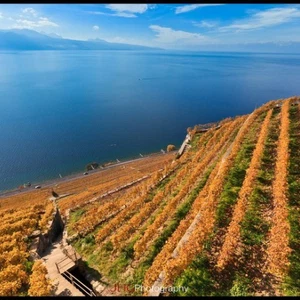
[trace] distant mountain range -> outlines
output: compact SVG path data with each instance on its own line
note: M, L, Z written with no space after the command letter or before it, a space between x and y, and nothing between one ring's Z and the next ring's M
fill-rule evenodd
M84 41L77 40L65 39L55 34L40 33L32 30L24 29L15 29L11 30L0 30L0 50L160 50L162 49L129 44L117 43L112 43L99 39Z
M111 43L98 38L96 39L90 39L86 41L78 40L66 39L54 33L37 32L37 31L25 29L13 29L11 30L0 30L0 50L14 50L18 51L27 50L163 50L165 49L137 45L118 43ZM203 51L224 52L239 52L282 53L300 53L300 42L284 42L280 43L272 42L264 42L262 43L246 43L228 44L202 45L196 48L190 48L190 51L195 52Z
M206 45L202 47L201 51L214 51L235 52L268 53L296 53L300 54L300 42L262 42L260 43L241 43L233 44L211 45Z

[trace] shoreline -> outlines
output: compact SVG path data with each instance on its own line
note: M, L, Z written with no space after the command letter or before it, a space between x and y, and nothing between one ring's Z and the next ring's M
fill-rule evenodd
M85 178L91 175L116 167L133 162L149 158L168 154L177 152L178 150L168 152L162 153L161 151L157 152L150 153L137 158L128 159L124 159L124 161L116 162L111 162L111 161L101 164L105 166L103 167L99 166L97 169L88 171L84 170L80 172L75 172L60 178L47 179L43 181L32 183L30 187L25 187L21 189L20 188L16 188L8 190L0 191L0 199L11 196L17 195L35 190L35 186L40 185L42 189L48 187L54 186L61 183L70 181L81 178ZM89 175L83 175L86 171Z

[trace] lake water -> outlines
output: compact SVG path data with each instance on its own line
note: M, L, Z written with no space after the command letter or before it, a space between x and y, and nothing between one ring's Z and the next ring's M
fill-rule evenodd
M73 172L83 171L87 163L94 161L101 163L135 157L142 153L158 152L169 144L180 145L186 134L186 128L201 123L216 121L226 117L250 113L256 107L268 101L300 94L300 55L223 53L192 53L157 51L148 52L136 51L32 51L28 52L0 52L0 190L15 188L25 182L38 182L67 175Z

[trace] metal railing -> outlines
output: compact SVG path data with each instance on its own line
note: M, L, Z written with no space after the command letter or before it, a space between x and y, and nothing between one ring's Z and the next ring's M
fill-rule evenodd
M78 260L77 256L75 251L72 252L74 253L71 253L67 250L69 249L64 248L66 249L63 249L63 253L69 258L76 263Z
M67 257L64 258L58 262L55 262L56 267L59 273L61 273L60 270L61 269L69 264L70 264L70 259ZM65 261L68 260L65 264L61 264ZM76 266L76 263L75 264Z
M80 290L85 292L88 296L93 297L93 296L96 297L96 295L93 291L93 290L88 287L77 278L70 273L71 272L65 271L65 272L61 274L63 275L68 279L70 280L72 285L79 288Z

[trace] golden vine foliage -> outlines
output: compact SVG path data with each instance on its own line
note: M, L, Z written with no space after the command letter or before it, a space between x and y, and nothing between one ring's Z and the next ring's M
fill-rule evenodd
M39 222L39 227L42 231L45 230L48 224L48 223L52 218L51 219L53 212L54 214L54 206L52 202L50 203L48 203L46 207L45 212L42 216Z
M218 198L221 193L225 177L233 163L241 145L243 140L251 125L259 114L263 111L269 108L272 104L268 103L250 114L240 129L232 145L224 155L221 162L219 162L211 174L207 183L196 199L189 213L184 220L181 221L179 226L173 234L168 240L162 250L155 259L152 265L147 271L145 275L144 282L144 286L151 286L155 281L163 268L165 272L165 282L170 282L192 261L195 255L201 251L203 241L211 231L214 225L215 213L216 206L218 202ZM192 233L188 241L177 250L178 254L176 258L170 257L172 252L176 247L180 240L195 218L200 210L201 217L199 223Z
M100 173L101 175L94 174L88 177L82 179L78 179L65 184L68 186L68 191L74 191L73 195L71 195L59 201L58 204L61 211L63 213L68 209L74 208L77 206L85 205L86 201L97 196L101 196L107 192L134 181L146 175L156 172L159 167L171 160L172 155L168 153L162 156L153 158L145 158L141 161L129 163L124 166L119 166L108 170L104 170ZM90 184L89 180L93 181ZM83 186L84 182L86 186ZM61 191L57 189L59 193Z
M23 285L28 283L28 276L26 273L22 264L18 264L20 265L10 265L0 271L0 296L17 296L19 291L22 286Z
M288 256L291 252L289 245L289 239L290 225L288 221L287 196L286 197L287 185L287 171L289 155L288 146L289 148L289 111L290 99L287 99L282 106L281 117L281 127L277 149L277 159L275 167L275 176L272 187L273 191L274 207L272 221L272 226L270 232L270 238L267 251L269 264L269 271L275 275L281 276L285 273L289 266L289 261Z
M164 167L144 181L110 197L88 204L87 200L99 198L103 194L151 173L149 166L144 166L145 170L135 170L131 165L121 166L105 178L94 179L93 184L87 184L85 189L77 188L77 184L88 181L92 176L69 184L70 190L63 188L57 192L72 192L73 194L58 202L62 210L76 206L86 206L86 212L74 225L74 229L82 236L92 232L99 224L103 224L95 237L98 246L107 238L111 240L114 246L118 250L134 236L139 238L134 245L134 254L133 267L140 261L153 241L173 218L179 205L185 202L206 171L212 164L216 164L203 188L191 206L189 211L155 258L144 278L144 286L151 286L158 278L159 274L163 271L165 275L163 285L170 284L191 262L203 250L203 244L214 228L216 210L228 172L231 168L248 131L252 129L252 125L260 114L279 102L273 101L254 111L251 115L224 120L220 129L211 129L201 135L197 142L193 141L191 150L186 151L180 158ZM26 272L25 265L28 258L27 245L24 241L24 237L31 234L34 229L46 226L53 209L52 203L46 207L46 213L39 219L40 211L45 209L49 193L36 191L43 202L43 207L32 209L28 206L21 209L15 205L7 206L11 209L0 210L1 223L0 228L0 296L17 295L30 283L29 296L46 296L51 294L51 287L45 268L40 261L35 263L30 277ZM273 185L274 201L274 213L268 251L270 271L277 275L282 275L288 266L288 241L289 225L287 221L286 183L288 156L288 107L287 100L282 107L280 136L277 150L276 175ZM272 112L270 109L261 127L260 134L243 185L239 193L237 203L234 208L233 214L218 261L218 265L221 270L234 258L235 250L240 238L240 225L247 207L247 201L256 178ZM159 183L172 173L171 180L161 189ZM152 171L162 168L162 161L152 165ZM149 197L153 191L157 192L153 198ZM116 257L114 252L108 263ZM29 202L28 198L15 197ZM34 203L39 203L36 195ZM255 124L255 130L260 130ZM170 162L171 158L163 162ZM234 136L235 140L231 143Z
M235 158L237 155L245 136L253 123L260 113L267 108L263 107L256 110L249 116L240 129L234 141L230 152L224 155L219 167L218 173L209 187L208 195L205 198L200 192L199 196L203 199L199 200L202 204L197 212L200 216L196 226L192 231L188 239L185 243L180 243L177 250L177 254L175 257L171 257L166 263L164 268L165 274L165 283L168 284L172 282L173 278L175 278L191 263L197 253L202 252L203 243L205 239L213 229L215 221L215 212L222 189L226 175L232 166Z
M134 246L135 254L136 258L140 257L144 252L150 239L153 239L159 228L166 220L175 214L178 205L183 199L189 193L193 186L196 182L201 176L207 168L212 161L218 157L218 154L225 145L228 140L229 136L231 136L234 130L241 120L237 120L226 125L230 126L224 126L223 130L222 130L216 135L210 139L216 142L216 143L211 151L208 151L201 155L205 156L204 157L192 172L186 181L184 185L180 188L180 192L165 206L164 210L160 213L152 224L148 227L143 236ZM213 139L220 135L222 132L222 138L218 140ZM202 151L198 151L202 153Z
M18 211L14 209L15 210L7 210L3 212L3 216L1 218L1 225L13 223L20 220L24 218L25 215L32 217L36 214L35 213L31 208L29 209L22 209Z
M126 208L119 213L113 218L106 223L97 233L96 238L96 242L100 243L116 229L119 228L112 237L116 245L120 243L123 239L122 235L126 233L127 230L131 229L125 226L121 228L120 227L123 223L125 219L130 218L134 213L140 209L139 214L147 209L149 210L154 208L155 204L157 204L161 199L156 195L152 201L147 203L145 201L147 198L147 193L150 191L151 187L158 183L161 179L156 177L154 173L154 178L159 181L150 183L150 189L147 185L146 189L142 190L137 197L128 204L126 204ZM171 180L165 187L165 192L170 192L177 182L172 181ZM165 170L165 177L176 168L178 167L174 165L173 169ZM142 208L143 204L145 206ZM144 216L140 215L142 218Z
M232 258L237 245L240 238L240 223L242 222L246 209L247 205L247 201L253 189L253 186L259 170L261 158L264 150L264 145L267 135L271 117L273 109L269 111L262 125L260 135L257 142L256 147L252 155L252 158L243 183L238 196L237 204L236 204L233 212L233 216L228 228L224 243L220 252L217 264L217 268L223 269L228 263Z
M26 235L30 234L32 232L32 228L35 228L37 224L37 220L35 219L29 218L26 216L25 218L18 221L14 223L10 224L5 224L0 226L0 235L8 234L12 234L15 232L21 231Z
M25 241L25 237L31 234L37 227L39 220L39 214L44 207L44 204L38 205L37 204L32 206L23 208L23 206L20 210L12 209L6 210L2 218L4 221L0 227L0 296L18 296L21 291L26 291L29 279L25 266L29 258L28 245Z
M84 215L74 226L74 228L82 237L89 233L93 231L96 226L101 222L106 220L110 216L115 214L124 209L133 201L138 197L143 197L152 184L155 174L153 176L136 186L134 186L127 190L123 194L109 199L109 201L105 203L95 203Z
M113 245L118 247L122 241L126 240L131 234L135 232L136 228L155 210L164 198L164 193L163 191L159 191L155 196L152 201L149 202L145 204L141 210L136 214L123 226L111 237L111 242L112 240Z
M29 279L30 287L27 293L31 296L50 296L51 294L52 287L50 281L47 277L47 270L45 266L43 264L41 260L37 260L39 261L35 261L35 262L32 269L32 274L31 274Z
M121 226L126 218L131 215L131 212L134 211L142 206L144 202L144 195L140 195L134 199L128 204L127 204L126 208L119 213L113 218L106 223L97 233L96 238L96 243L100 243L107 237L115 230Z
M220 163L218 163L216 167L215 167L210 175L206 184L193 204L190 210L185 219L181 220L179 225L172 235L166 242L162 249L155 258L151 266L147 271L144 278L144 285L148 287L152 286L152 285L158 277L164 266L170 257L170 256L184 234L191 224L193 220L196 216L198 211L201 204L200 195L203 196L208 194L209 187L213 180L216 176L218 172L218 167Z
M185 174L186 170L182 169L176 177L176 180L172 180L166 184L163 191L158 191L154 198L150 202L144 203L144 205L137 214L133 215L133 217L122 227L113 235L111 236L111 240L114 246L119 246L121 242L127 239L151 214L160 204L163 201L165 197L170 195L173 190L178 185L178 181L183 179ZM171 168L170 170L166 170L166 176L171 172Z

